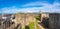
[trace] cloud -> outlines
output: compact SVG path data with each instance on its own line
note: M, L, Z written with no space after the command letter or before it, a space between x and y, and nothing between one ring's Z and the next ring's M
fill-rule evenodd
M38 6L44 6L48 3L46 2L33 2L26 4L21 6L24 7L28 7L33 6L31 7Z
M25 7L34 7L38 8L35 10L42 10L44 12L59 12L60 10L60 3L59 2L55 2L52 4L45 2L31 2L33 3L29 3L22 6ZM37 6L43 6L41 7L36 7Z
M17 8L13 6L14 7L8 7L0 9L2 10L2 13L15 13L22 12L27 13L27 12L31 13L34 12L38 12L37 8L36 7L32 8ZM35 11L35 9L36 9L36 10Z
M24 12L24 13L31 12L29 13L35 12L39 12L41 10L43 12L60 12L60 3L59 2L55 2L52 4L45 2L30 2L32 3L28 3L21 6L23 8L18 8L15 6L2 8L1 7L2 13L13 13ZM37 7L38 5L39 7ZM41 6L42 7L40 7L40 6Z

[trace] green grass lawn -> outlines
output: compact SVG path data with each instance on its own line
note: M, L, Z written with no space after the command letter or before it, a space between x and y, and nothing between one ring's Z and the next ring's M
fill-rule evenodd
M34 23L35 22L31 22L28 24L29 28L30 29L35 29L35 23L36 25L36 29L40 29L40 27L38 25L38 18L40 17L36 16L35 15L36 22ZM28 29L24 27L23 29Z
M30 29L34 29L34 22L31 22L28 24L29 28ZM28 29L24 27L23 29Z
M38 23L39 19L38 21L39 17L40 16L35 16L36 22L35 21L36 25L36 29L40 29L40 26L39 28Z
M29 29L35 29L35 27L34 22L30 22L29 25L28 23ZM36 28L39 29L41 28L36 24ZM25 29L25 27L23 28L24 29ZM26 29L27 29L28 28L26 28Z
M35 27L34 22L30 22L29 25L30 29L34 29L34 25Z

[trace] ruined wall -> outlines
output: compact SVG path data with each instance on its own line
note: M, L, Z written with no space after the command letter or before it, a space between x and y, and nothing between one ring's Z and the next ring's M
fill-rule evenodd
M35 16L38 16L38 14L28 13L17 13L19 14L15 14L16 19L15 17L15 19L17 24L20 24L21 22L22 26L29 24L29 22L34 22Z
M19 13L15 14L16 19L15 17L15 19L17 24L20 24L21 22L22 26L28 25L30 21L31 22L36 22L35 16L39 16L43 18L46 17L47 17L48 19L49 15L48 13L37 14L31 13ZM45 27L42 27L44 26L40 27L41 29ZM40 26L41 26L41 25L40 24Z
M49 24L48 19L49 21L49 13L42 13L40 17L41 17L40 21L41 19L40 26L43 26L39 28L43 29L41 28L46 29L47 29Z

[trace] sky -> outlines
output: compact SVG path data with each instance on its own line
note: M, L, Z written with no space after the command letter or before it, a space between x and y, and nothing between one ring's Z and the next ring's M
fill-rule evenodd
M22 12L26 13L29 12L30 13L42 11L43 12L59 12L60 14L60 0L0 0L0 14L4 13L2 14L7 13L15 13Z

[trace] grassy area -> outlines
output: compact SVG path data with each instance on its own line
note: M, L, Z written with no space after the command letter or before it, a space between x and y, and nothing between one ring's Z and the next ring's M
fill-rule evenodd
M25 29L25 27L22 28Z
M38 20L40 18L37 16L35 16L35 19Z
M28 23L29 29L35 29L35 27L34 22L30 22L29 25ZM40 27L36 24L37 29L40 29ZM26 27L22 28L25 29L25 28ZM26 29L28 29L27 27Z
M38 25L38 21L39 17L37 16L35 16L36 22L35 21L36 25L36 29L40 29L40 27Z
M30 29L34 29L34 22L31 22L28 24L29 28ZM24 27L23 29L28 29Z
M35 27L34 22L30 22L29 25L30 29L34 29L34 25Z
M35 29L35 23L36 23L36 29L40 29L40 27L38 25L38 21L39 17L37 16L35 16L36 21L34 24L34 22L30 22L29 25L28 23L29 29ZM25 27L23 28L24 29L25 29ZM26 29L27 29L28 28L26 28Z
M37 29L41 29L40 28L37 24Z

